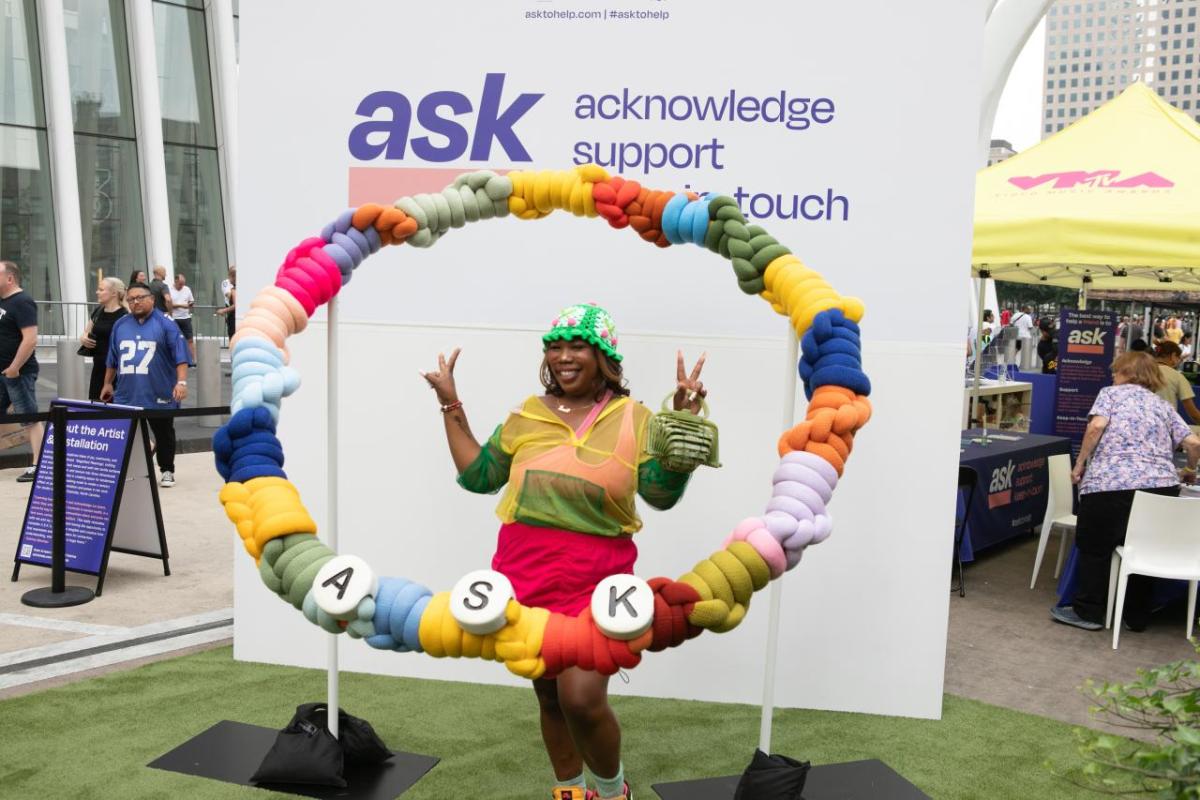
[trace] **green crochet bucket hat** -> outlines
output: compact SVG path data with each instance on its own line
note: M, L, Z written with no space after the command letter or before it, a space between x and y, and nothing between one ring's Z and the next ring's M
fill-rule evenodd
M623 358L616 350L618 341L616 328L611 316L606 310L593 303L571 305L561 310L552 323L551 329L542 337L544 345L559 340L566 341L574 339L582 339L594 345L615 361L620 362Z

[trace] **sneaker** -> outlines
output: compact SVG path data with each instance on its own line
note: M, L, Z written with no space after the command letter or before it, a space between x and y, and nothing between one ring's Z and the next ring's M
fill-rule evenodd
M627 782L623 785L623 794L610 798L601 798L599 794L595 792L594 797L598 800L633 800L633 793Z
M31 466L24 472L17 476L16 481L23 483L34 481L36 474L36 466Z
M552 789L551 800L594 800L597 796L591 789L581 789L576 786L557 786Z
M1056 606L1051 609L1050 614L1053 620L1057 622L1090 631L1096 631L1104 628L1103 624L1086 620L1079 616L1072 606Z
M160 482L160 487L169 488L175 486L175 480L173 472L167 471L163 471Z

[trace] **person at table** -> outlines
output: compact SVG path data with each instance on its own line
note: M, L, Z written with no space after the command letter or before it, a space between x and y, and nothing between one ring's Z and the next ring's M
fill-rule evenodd
M1194 481L1197 462L1200 458L1200 438L1193 434L1174 408L1154 393L1163 383L1158 365L1147 353L1131 352L1116 359L1112 365L1113 385L1101 390L1089 413L1089 421L1071 479L1080 486L1076 533L1078 551L1078 587L1073 604L1050 609L1054 621L1092 631L1104 629L1111 556L1116 547L1123 544L1135 490L1178 497L1181 488L1171 454L1182 444L1187 454L1186 481ZM1124 618L1130 630L1143 630L1148 621L1150 596L1148 577L1131 576L1128 584Z
M1193 341L1192 334L1185 332L1181 338L1179 345L1181 350L1181 358L1185 362L1193 359Z
M1188 419L1195 423L1200 423L1200 411L1194 401L1195 393L1191 384L1177 369L1183 360L1182 350L1177 344L1164 340L1155 346L1155 353L1163 383L1162 387L1156 390L1156 394L1168 402L1173 409L1182 405Z
M1056 333L1051 323L1046 320L1039 322L1040 337L1037 347L1037 353L1042 364L1041 369L1041 374L1055 374L1057 365L1057 344Z

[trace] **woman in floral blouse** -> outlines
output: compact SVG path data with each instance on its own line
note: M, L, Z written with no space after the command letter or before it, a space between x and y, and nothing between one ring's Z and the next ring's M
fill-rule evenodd
M1196 465L1200 457L1200 441L1171 405L1154 393L1163 383L1156 362L1145 352L1129 352L1116 359L1112 365L1113 385L1100 391L1089 413L1090 418L1071 477L1080 490L1076 536L1078 551L1078 587L1073 606L1054 607L1050 614L1056 621L1089 630L1104 628L1111 557L1115 548L1123 544L1135 490L1175 496L1181 491L1172 453L1182 444L1187 454L1186 481L1194 482ZM1144 630L1149 614L1149 578L1132 575L1128 583L1124 618L1131 630Z

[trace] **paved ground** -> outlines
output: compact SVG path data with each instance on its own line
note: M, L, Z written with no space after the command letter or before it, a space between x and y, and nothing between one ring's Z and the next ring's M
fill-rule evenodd
M176 423L177 451L181 453L211 451L211 438L216 428L200 425L199 418L179 418ZM40 351L38 355L40 367L37 389L39 411L46 411L51 400L57 396L57 364L47 359ZM27 444L0 451L0 469L28 466L31 462L29 448ZM222 366L222 379L221 396L223 405L228 405L231 389L229 375L229 365L227 361ZM189 398L182 404L186 408L197 408L196 393L193 387ZM222 351L222 358L228 359L227 351Z
M227 643L232 635L232 561L236 537L216 498L223 483L213 468L211 453L196 453L177 457L177 485L160 491L172 575L164 577L161 561L113 552L102 596L85 605L60 609L34 609L19 602L25 591L50 585L49 569L23 565L17 582L10 582L11 571L6 569L0 584L0 698L46 686L45 681L63 682L65 676L91 674L103 667L175 653L184 648ZM0 470L0 558L15 553L31 484L14 482L19 469ZM94 588L95 578L67 573L67 584Z
M1186 608L1181 604L1159 611L1144 634L1122 630L1119 650L1111 650L1112 630L1089 632L1055 623L1049 617L1049 608L1057 601L1053 575L1058 537L1050 541L1036 589L1028 589L1038 540L1034 537L986 555L966 570L966 597L951 596L945 691L1001 706L1047 716L1073 723L1089 724L1088 699L1077 690L1088 678L1124 682L1136 679L1135 669L1196 656L1186 639Z

